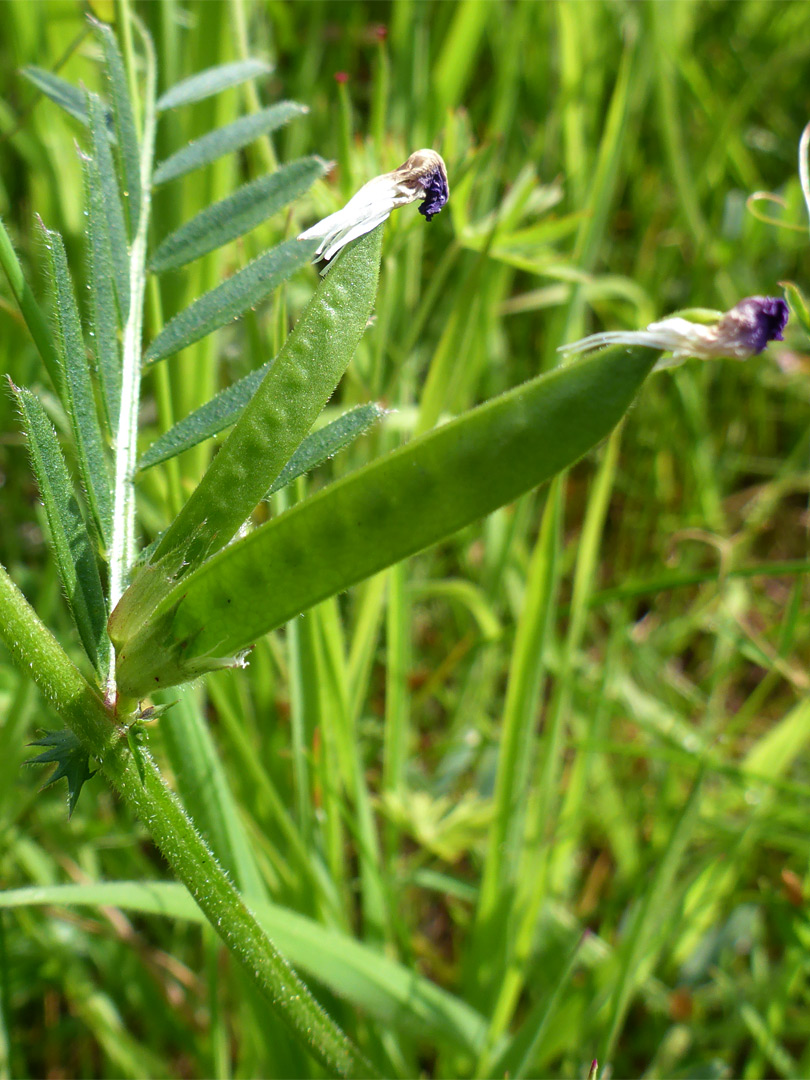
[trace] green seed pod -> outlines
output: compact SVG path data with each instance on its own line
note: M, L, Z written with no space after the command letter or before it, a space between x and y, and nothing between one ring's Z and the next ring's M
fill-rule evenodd
M196 677L207 670L239 662L244 651L261 636L317 602L442 539L565 469L606 436L621 418L659 355L649 349L614 347L541 376L470 411L342 479L217 554L184 579L165 598L145 625L118 648L117 679L121 692L134 697Z

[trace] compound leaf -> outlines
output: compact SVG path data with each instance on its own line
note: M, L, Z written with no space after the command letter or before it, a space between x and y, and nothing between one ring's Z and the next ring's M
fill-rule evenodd
M262 381L273 361L269 361L223 390L203 405L179 421L168 431L157 439L141 457L138 468L142 471L171 458L215 435L234 424Z
M93 547L84 516L79 506L56 434L40 402L29 390L11 385L18 399L32 464L48 522L51 544L60 576L84 649L97 671L105 674L110 644L106 635L107 610L101 581Z
M315 156L294 161L237 189L233 194L206 208L170 235L159 245L150 262L150 269L157 274L180 267L248 232L306 191L314 181L327 171L328 163Z
M292 456L267 493L268 497L331 458L385 415L385 410L374 402L357 406L307 436Z
M215 66L198 73L182 81L171 88L158 99L155 109L159 112L196 102L217 94L223 90L272 72L272 66L255 58Z
M112 30L106 25L91 18L102 44L110 84L113 118L126 183L125 188L132 236L137 230L141 197L140 161L137 136L124 63Z
M85 95L80 89L58 75L34 65L28 65L20 69L20 73L43 94L84 125L89 126L89 118L85 105Z
M59 233L45 229L45 234L55 295L57 342L64 373L65 404L73 429L80 473L86 494L103 539L108 544L112 517L112 502L110 478L103 437L95 404L90 372L81 324L63 242Z
M153 363L175 353L235 319L264 300L280 284L311 259L318 242L293 239L281 244L255 259L228 279L205 294L169 321L148 348L145 359L147 363Z
M268 134L287 123L292 119L309 111L308 107L291 101L284 101L238 119L229 124L216 129L189 143L157 166L153 176L153 184L157 186L178 178L214 161L228 153L243 148L262 135Z

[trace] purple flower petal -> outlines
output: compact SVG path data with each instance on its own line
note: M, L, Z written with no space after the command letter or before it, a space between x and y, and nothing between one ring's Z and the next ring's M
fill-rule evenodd
M755 296L743 299L733 308L729 310L718 325L718 331L722 340L733 341L738 351L745 351L749 355L760 354L771 340L783 340L783 331L788 321L789 310L785 301L781 298Z
M431 221L432 217L439 213L448 201L449 193L448 181L442 169L438 168L420 181L425 193L425 199L418 208L419 212L424 215L427 221Z

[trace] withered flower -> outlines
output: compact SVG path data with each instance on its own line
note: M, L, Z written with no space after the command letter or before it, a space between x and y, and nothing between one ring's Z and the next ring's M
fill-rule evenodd
M415 151L398 169L372 179L357 192L342 209L328 216L300 234L298 239L322 239L315 253L318 259L330 260L349 242L369 232L388 218L392 210L420 199L419 211L429 221L441 210L448 200L449 192L445 163L439 154L429 148Z
M656 368L673 366L690 357L705 359L726 357L745 360L762 352L770 340L781 340L790 313L786 302L781 298L754 296L742 300L713 323L703 324L675 316L651 323L642 331L609 331L595 334L560 348L563 353L577 353L612 344L640 345L663 350L671 354L657 363Z

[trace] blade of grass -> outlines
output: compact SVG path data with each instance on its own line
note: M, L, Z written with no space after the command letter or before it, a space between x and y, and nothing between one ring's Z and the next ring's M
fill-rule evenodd
M589 156L586 149L588 144L584 123L584 119L587 112L587 100L577 92L583 81L583 66L586 62L586 53L581 38L584 28L575 8L565 3L557 3L554 7L559 37L560 73L560 86L563 102L561 110L564 133L563 145L566 180L571 187L573 205L581 206L585 200L587 171L589 163Z
M333 704L328 720L333 725L338 757L346 791L354 806L346 806L346 824L354 835L359 865L364 939L377 943L391 940L390 902L382 872L377 827L362 762L362 749L358 742L357 730L350 708L348 671L339 612L335 598L318 605L318 627L321 637L325 688L328 692L327 700Z
M501 637L504 629L485 591L471 582L461 578L446 578L441 580L409 585L409 591L412 596L421 599L425 598L430 599L437 598L447 600L466 610L475 622L478 632L484 641L494 641Z
M502 937L503 904L513 894L517 862L516 847L524 818L531 764L531 747L546 660L544 654L558 587L562 498L561 486L556 482L549 491L538 538L533 554L513 650L511 654L495 785L493 822L488 835L487 852L479 890L471 950L470 974L482 991L491 990L491 983L503 955L492 943Z
M330 880L339 899L339 926L348 928L343 826L338 808L342 778L334 753L334 727L330 715L340 706L328 698L325 689L324 659L319 614L316 609L291 622L287 628L290 699L291 750L297 817L303 840L308 847L316 849L322 857Z
M30 672L48 702L78 736L89 753L100 761L102 771L150 832L151 837L226 944L233 950L282 1020L328 1072L344 1076L374 1076L374 1070L320 1006L272 944L165 783L150 756L143 750L140 770L96 691L87 683L11 581L4 568L0 567L0 636L18 666Z
M250 50L249 29L249 21L246 14L244 0L234 0L230 10L233 33L235 38L239 57L243 60L249 59ZM272 138L268 135L261 139L257 146L259 166L265 171L273 172L278 164ZM243 86L243 94L248 112L255 113L261 110L261 100L254 80L248 80Z
M406 767L411 747L409 673L411 669L411 604L407 589L407 563L398 561L388 572L386 619L386 672L381 797L402 795L405 788ZM399 830L395 822L389 821L385 823L384 835L386 856L390 864L396 857L399 843Z
M349 688L349 715L352 725L355 725L368 692L368 687L383 615L387 574L381 572L359 587L357 610L347 663L347 677Z
M342 709L330 692L339 688L327 673L322 608L318 606L303 615L301 621L311 623L312 664L318 701L316 711L308 717L309 728L314 733L311 745L313 785L319 812L317 819L319 842L329 874L341 899L341 926L348 928L353 912L349 882L349 867L347 838L345 833L347 774L346 762L341 761L340 752L344 746L341 738L342 720ZM297 486L301 491L304 487L302 482Z
M290 960L304 971L380 1021L415 1033L426 1032L466 1049L475 1049L480 1043L484 1028L483 1018L470 1007L420 974L396 963L350 937L273 903L256 903L257 917ZM36 886L0 892L0 910L52 904L70 906L113 906L122 910L199 923L205 917L185 888L169 882L99 882L85 885Z
M297 827L307 847L313 847L315 835L315 813L311 776L312 771L311 750L314 735L313 726L319 714L318 688L315 681L315 668L313 634L311 620L295 618L287 626L290 711L290 751L292 759L293 783Z
M463 0L454 8L452 22L445 37L441 51L435 60L432 79L442 106L446 108L453 108L458 105L475 68L477 55L485 39L487 23L495 11L489 5L478 0Z
M703 786L701 775L696 781L681 813L675 823L665 848L657 862L654 876L641 900L635 917L622 947L619 972L612 996L612 1008L599 1059L604 1064L610 1063L630 1005L641 980L640 962L643 956L646 970L650 969L651 961L649 945L654 929L666 919L675 879L696 826Z
M160 721L159 730L177 785L177 791L187 811L238 888L251 904L268 899L267 889L257 867L254 854L207 723L203 719L203 701L201 693L189 689L173 693L176 702Z
M289 880L295 906L300 905L320 913L324 922L335 926L339 920L340 904L334 886L317 854L305 843L289 809L287 799L257 753L252 730L245 722L246 687L243 679L237 687L234 679L217 678L210 680L207 687L228 741L228 746L240 778L242 790L249 789L253 803L266 805L269 817L282 838L283 870Z
M529 1074L562 999L581 960L581 940L571 950L568 960L559 973L554 975L553 985L549 993L542 995L523 1021L520 1029L513 1038L509 1039L500 1054L484 1066L483 1071L479 1070L478 1076L508 1076L520 1080Z
M661 11L655 5L643 11L650 23L651 37L655 44L656 53L662 60L655 67L657 101L660 114L659 129L663 137L670 172L679 198L686 223L696 244L701 245L707 241L707 227L697 196L694 180L694 168L690 164L685 144L681 121L682 111L677 102L677 88L678 72L677 65L671 62L671 55L665 44L671 31Z
M50 379L53 387L61 397L63 391L63 375L58 353L51 329L25 277L4 224L0 220L0 261L14 296Z
M606 118L602 128L602 135L587 204L575 242L574 258L578 267L585 272L591 272L602 244L620 175L620 166L627 151L627 144L634 130L632 121L643 103L647 85L637 55L635 36L629 35L621 59ZM584 305L586 297L585 286L581 284L575 288L565 313L564 326L560 340L569 341L581 335ZM557 337L550 338L556 343Z
M563 686L557 706L564 714L574 717L573 696L576 682L575 661L582 647L589 610L589 604L598 576L605 526L618 467L623 425L620 425L611 435L591 486L577 551L568 628L558 680ZM574 776L569 784L557 816L559 830L563 838L553 848L550 870L555 894L566 891L575 851L580 839L577 829L584 825L581 801L586 798L585 788L576 782L588 755L580 751L572 768ZM574 733L581 738L586 734L574 724Z

